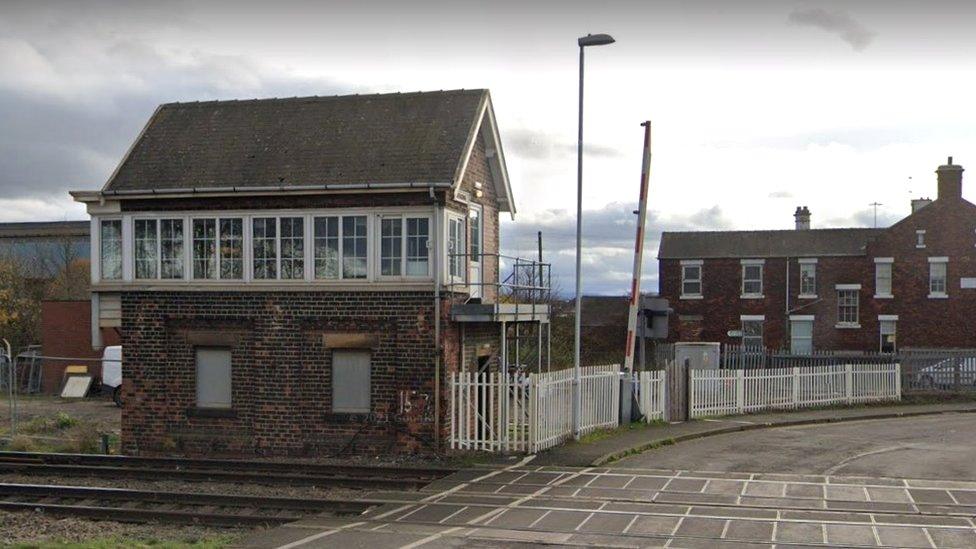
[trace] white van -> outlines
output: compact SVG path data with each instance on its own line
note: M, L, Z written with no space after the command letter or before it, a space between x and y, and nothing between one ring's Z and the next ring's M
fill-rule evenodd
M102 363L102 380L103 390L108 390L112 391L113 400L117 406L122 407L121 391L122 377L122 347L117 345L106 347L103 352Z

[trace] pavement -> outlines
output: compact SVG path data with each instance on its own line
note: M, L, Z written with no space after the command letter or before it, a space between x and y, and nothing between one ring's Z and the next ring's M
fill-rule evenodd
M599 466L648 450L700 438L772 427L780 427L875 419L910 417L951 413L976 413L976 402L957 403L912 405L868 406L853 408L835 408L733 416L671 424L652 424L645 427L619 430L612 435L600 438L592 442L571 442L538 454L533 463L547 465L559 465L580 467Z

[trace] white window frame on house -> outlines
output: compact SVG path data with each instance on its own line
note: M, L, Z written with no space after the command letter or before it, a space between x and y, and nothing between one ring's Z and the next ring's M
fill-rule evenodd
M891 257L874 257L875 267L875 290L874 299L889 299L893 298L893 263L894 259Z
M740 326L742 334L741 341L743 349L759 350L764 349L764 327L765 315L740 315ZM759 328L758 335L751 333L747 326L755 327L757 324ZM754 340L758 338L758 346L754 342L750 344L750 340Z
M812 354L814 349L813 344L814 332L813 334L815 315L789 315L790 325L790 332L791 354ZM797 334L797 326L801 324L809 327L809 335L803 334ZM809 349L809 352L798 352L798 349L803 350Z
M926 248L925 238L926 230L922 229L916 231L916 239L915 248L920 249Z
M942 256L942 257L928 257L929 269L929 291L928 298L935 299L944 299L948 298L948 269L949 257Z
M433 225L430 215L406 214L396 213L394 214L381 214L377 216L377 223L376 232L379 245L375 246L376 253L377 277L384 280L424 279L431 277L431 233ZM384 241L392 238L383 234L384 226L386 222L399 223L399 241L398 272L393 274L384 274ZM426 222L426 232L410 233L412 222L422 221ZM425 267L424 274L410 274L410 268L423 263ZM423 240L416 243L416 250L423 250L423 255L411 255L411 248L415 247L412 240ZM419 230L421 224L415 223Z
M763 283L765 259L745 259L740 261L741 267L741 283L740 287L741 293L740 297L744 299L756 299L763 298L764 283ZM758 267L759 271L759 275L758 279L754 278L746 278L747 272L751 267ZM758 280L758 291L747 291L747 283L753 283L753 289L755 289L755 284Z
M468 279L466 255L468 251L467 244L467 215L450 212L445 217L445 252L446 256L445 267L446 280L452 283L462 283ZM452 222L457 224L452 231ZM456 243L457 250L451 249L456 246L452 241ZM463 254L456 256L451 254Z
M892 350L889 352L896 353L897 351L897 327L898 315L878 315L879 327L879 352L887 352L884 350L885 344L885 336L889 335L892 336Z
M817 258L802 258L798 260L799 266L799 293L798 298L803 299L813 299L817 298Z
M681 288L680 299L703 299L703 260L683 260L680 262L681 274ZM692 290L697 283L697 291L687 291L688 285L692 285ZM697 271L697 276L693 277L689 275L689 271Z
M187 245L188 237L187 225L187 217L170 215L154 217L138 215L132 218L129 226L132 234L128 236L131 251L127 262L132 276L137 281L179 281L186 280L189 274L188 261L189 249ZM136 237L136 225L152 222L155 234L154 241L154 256L148 259L155 262L154 269L151 276L139 276L138 268L140 260L136 257L139 249ZM177 222L181 228L180 239L175 239L163 232L170 232ZM163 255L167 245L171 247L170 253ZM166 272L173 273L173 276L163 276Z
M836 328L861 328L859 321L860 316L860 296L861 284L838 284L834 287L837 293L837 319ZM850 300L853 295L853 302Z
M118 284L151 285L153 289L189 284L209 286L318 285L338 285L383 283L412 285L433 283L433 251L438 249L436 241L444 236L435 234L435 208L421 206L363 208L255 210L139 212L92 216L92 280L94 285L114 286ZM426 274L379 277L380 216L398 216L404 219L404 268L420 269L426 256ZM339 276L332 278L317 277L315 269L316 243L321 248L322 242L315 238L315 219L333 217L338 218ZM348 278L348 264L344 272L342 251L347 239L343 238L342 217L363 216L365 224L366 262L366 278ZM254 218L274 218L274 278L254 279ZM121 246L116 242L117 253L121 255L121 277L110 279L101 276L101 261L103 250L99 233L103 222L121 223ZM181 278L161 279L162 245L163 219L170 219L182 224L182 239L175 249L180 251L180 256L167 258L181 265ZM143 268L140 273L155 277L136 277L135 220L150 220L155 226L156 240L153 244L156 256L148 258L156 264L154 273ZM288 257L283 257L281 219L295 218L302 230L293 237L302 242L297 249L294 279L282 278L282 261L288 262ZM426 237L426 247L413 265L405 254L410 248L410 235L407 230L407 219L426 219L427 235L418 237L422 243ZM194 237L194 228L201 228L200 223L214 223L217 231L215 251L211 242L202 243ZM216 273L200 271L199 260L212 261L215 253L217 262ZM198 252L206 252L208 257L202 258ZM239 223L240 234L234 233Z
M125 223L121 217L107 217L98 219L98 231L99 245L97 248L97 257L95 262L99 267L99 278L106 280L118 281L124 279L124 267L125 263L124 258ZM106 253L104 233L104 225L109 223L117 223L119 227L118 242L117 249L112 252L118 254L118 258L111 258L112 262L117 264L118 268L118 276L105 276L106 272ZM93 250L97 247L92 246Z

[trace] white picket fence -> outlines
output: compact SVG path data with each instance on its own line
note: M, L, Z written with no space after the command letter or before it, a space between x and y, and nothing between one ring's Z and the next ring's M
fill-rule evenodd
M787 409L838 404L852 404L870 401L901 400L900 366L896 364L848 364L844 365L767 369L709 370L690 370L689 417L694 418L709 416L739 414L771 409Z
M573 436L573 370L563 370L542 374L450 373L449 378L451 394L451 448L495 452L535 452L555 446ZM581 413L581 433L586 434L598 429L617 427L619 420L619 365L585 367L581 369L582 408Z
M635 372L635 388L637 392L637 398L642 415L645 422L665 420L666 386L666 376L664 370Z

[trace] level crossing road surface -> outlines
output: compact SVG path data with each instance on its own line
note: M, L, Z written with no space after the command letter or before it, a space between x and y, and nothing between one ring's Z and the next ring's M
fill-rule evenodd
M257 534L241 543L246 547L376 549L387 547L525 547L543 544L558 546L722 548L766 547L786 548L828 546L861 547L976 547L976 481L916 480L898 478L769 473L682 471L626 467L576 468L532 465L531 461L499 469L469 469L440 480L417 492L373 492L365 497L386 502L355 518L315 517Z

